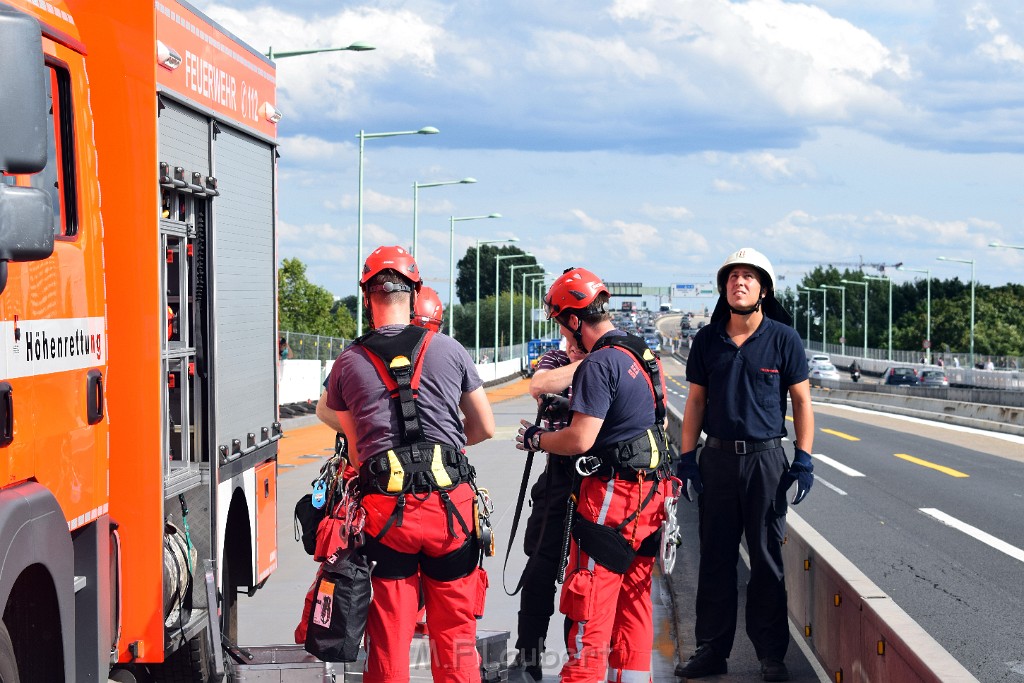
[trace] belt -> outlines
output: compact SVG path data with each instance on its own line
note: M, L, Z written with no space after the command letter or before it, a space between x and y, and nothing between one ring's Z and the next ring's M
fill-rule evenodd
M775 448L781 447L782 442L782 438L776 438L763 441L727 441L719 439L715 437L708 436L705 441L705 446L716 449L741 455L768 450Z

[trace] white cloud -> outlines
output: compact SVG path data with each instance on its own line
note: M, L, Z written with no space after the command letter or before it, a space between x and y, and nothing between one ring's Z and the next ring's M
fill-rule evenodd
M649 224L619 220L603 221L591 217L581 210L573 209L571 213L585 230L600 235L605 248L610 249L615 253L624 255L628 260L640 263L649 262L654 254L658 253L664 248L664 240L657 228Z
M967 11L965 18L966 25L969 30L979 33L987 34L988 40L977 47L978 51L992 61L998 63L1010 63L1017 66L1024 66L1024 47L1011 36L1003 27L1000 21L986 3L978 2Z
M713 179L711 188L712 192L720 194L733 194L745 192L747 189L744 185L719 178L720 179Z
M653 220L664 221L685 221L693 218L693 212L689 209L683 206L656 206L645 203L640 207L640 212Z

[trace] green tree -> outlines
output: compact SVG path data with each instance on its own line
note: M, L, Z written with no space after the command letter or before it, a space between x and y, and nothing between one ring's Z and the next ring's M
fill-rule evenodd
M500 263L500 292L509 292L511 285L511 265L537 264L536 259L531 256L526 256L523 250L511 245L501 245L481 244L480 249L480 268L479 293L481 300L489 295L493 298L495 287L495 262ZM476 264L477 250L475 245L468 249L466 255L457 262L456 293L460 302L464 304L474 304L477 298L476 281ZM504 257L514 254L523 255L519 258L506 258L496 261L496 257L500 255ZM520 275L524 269L520 267L515 274Z
M278 287L279 325L281 329L293 332L352 338L355 331L355 323L345 306L337 306L333 295L326 289L309 282L306 275L306 266L298 258L284 260L278 271Z

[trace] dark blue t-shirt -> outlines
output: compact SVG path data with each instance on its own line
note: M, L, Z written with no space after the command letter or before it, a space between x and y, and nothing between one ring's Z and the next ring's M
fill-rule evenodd
M765 440L786 435L785 417L787 410L787 395L789 387L808 379L806 357L800 338L794 329L765 317L757 330L738 348L726 332L727 319L717 321L699 331L693 340L686 366L686 381L705 387L707 391L707 403L702 428L707 435L726 440Z
M594 448L604 448L639 435L655 423L655 410L654 397L644 369L632 354L615 348L605 347L589 354L582 362L576 372L572 383L573 393L570 407L572 411L603 419L603 424L595 441ZM622 330L612 330L601 337L626 335Z

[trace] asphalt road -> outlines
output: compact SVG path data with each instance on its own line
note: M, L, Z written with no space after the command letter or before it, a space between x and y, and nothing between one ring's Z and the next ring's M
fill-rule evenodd
M815 404L815 487L796 511L885 592L981 681L1024 681L1024 469L1024 439L857 409ZM681 410L685 402L686 388L683 364L668 356L664 361L671 403Z

